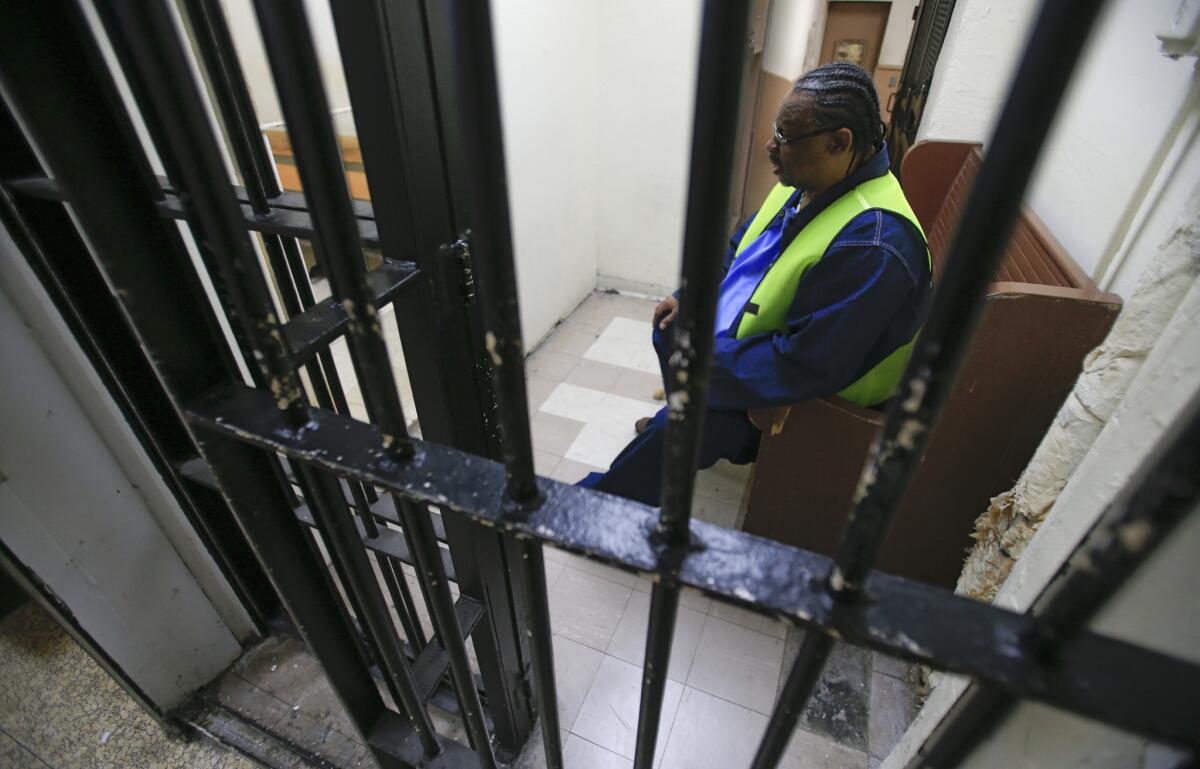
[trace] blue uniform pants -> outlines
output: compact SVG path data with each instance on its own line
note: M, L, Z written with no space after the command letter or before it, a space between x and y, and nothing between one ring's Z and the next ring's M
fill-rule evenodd
M610 493L657 507L661 505L662 481L666 425L669 410L663 407L651 420L645 431L635 437L617 456L606 473L593 472L576 484ZM709 468L720 459L727 459L736 464L745 464L755 460L761 434L753 425L744 411L710 409L706 412L701 440L699 469ZM674 326L663 332L655 327L652 339L658 357L665 390L669 394L672 389L666 360L672 349Z

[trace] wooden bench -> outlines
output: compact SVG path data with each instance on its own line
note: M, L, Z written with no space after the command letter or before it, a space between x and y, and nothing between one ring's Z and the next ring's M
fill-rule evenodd
M1023 209L1003 260L987 293L983 315L945 409L931 432L927 449L880 556L879 569L950 588L956 583L976 520L994 496L1010 488L1025 467L1078 376L1085 355L1104 339L1120 308L1120 297L1100 291L1028 208ZM787 407L750 412L763 435L742 526L747 531L828 555L834 552L870 442L883 420L884 414L831 396ZM902 165L905 191L928 237L934 260L935 285L951 236L981 162L980 146L972 143L928 142L913 146Z

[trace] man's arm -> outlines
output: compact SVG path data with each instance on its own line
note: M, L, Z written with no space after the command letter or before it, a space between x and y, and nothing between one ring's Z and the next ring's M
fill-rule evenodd
M788 314L787 330L741 339L719 338L715 340L709 407L724 409L747 409L787 404L835 393L847 387L895 349L908 341L918 328L922 308L917 305L929 292L919 290L919 280L928 280L928 271L914 275L914 251L919 248L923 260L925 244L911 228L888 227L893 236L883 235L883 213L877 211L865 213L851 224L822 260L813 266L802 280Z
M677 290L657 305L654 311L652 324L661 330L665 330L673 323L677 316L679 291ZM746 231L753 220L753 215L743 222L735 232L728 243L723 263L723 273L727 273L736 255L737 249Z

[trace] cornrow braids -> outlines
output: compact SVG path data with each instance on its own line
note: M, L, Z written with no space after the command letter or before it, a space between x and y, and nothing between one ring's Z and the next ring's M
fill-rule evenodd
M884 125L880 118L880 106L874 82L870 74L858 65L847 62L834 62L817 67L804 75L795 83L794 92L809 92L814 99L810 113L811 129L834 125L844 126L852 132L856 164L869 157L881 148L884 140Z

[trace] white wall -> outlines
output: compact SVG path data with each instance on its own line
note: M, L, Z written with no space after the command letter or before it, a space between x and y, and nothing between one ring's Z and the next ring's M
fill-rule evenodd
M551 0L506 0L492 4L508 178L523 334L530 349L593 290L597 268L596 197L602 181L597 173L596 60L598 3L564 3Z
M1161 54L1154 34L1176 8L1177 0L1113 0L1097 25L1048 141L1026 199L1080 265L1107 288L1120 293L1130 291L1154 246L1139 246L1134 237L1152 245L1162 241L1166 231L1129 229L1160 205L1175 206L1162 220L1172 222L1187 191L1168 192L1183 170L1162 162L1165 157L1178 157L1191 137L1187 114L1195 110L1195 59L1170 60ZM918 138L987 141L1038 3L1033 0L959 0L936 73ZM1167 195L1143 195L1147 188Z
M614 0L595 4L600 14L593 32L597 39L595 95L592 118L598 137L596 163L588 173L597 181L594 193L597 269L601 285L655 294L676 289L679 276L699 37L700 4L692 0L662 0L650 3L633 0Z
M878 66L889 66L900 67L904 62L914 23L913 14L919 0L893 0L891 7L878 61Z
M282 125L283 117L271 75L271 70L260 35L252 0L221 0L260 123L267 126ZM347 113L350 103L328 0L304 0L320 63L327 99L331 110L337 112L336 124L339 134L354 135L353 119Z
M821 30L814 29L819 19L822 0L773 0L762 64L763 70L788 80L796 80L805 71L810 49L814 45L819 47Z
M157 705L168 709L221 672L240 655L239 640L254 634L249 618L199 540L89 363L4 230L0 227L0 361L0 426L0 538L53 592L84 629Z

